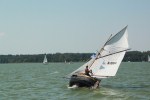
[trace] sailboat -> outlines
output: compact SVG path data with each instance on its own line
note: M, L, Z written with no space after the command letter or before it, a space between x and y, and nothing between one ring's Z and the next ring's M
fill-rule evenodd
M148 54L148 62L150 62L150 56Z
M117 33L118 34L112 35L111 33L111 35L101 49L97 52L95 56L93 57L86 63L80 67L79 68L68 75L66 77L70 79L69 83L70 88L71 87L75 85L79 87L92 87L97 88L102 79L111 77L115 76L122 61L127 50L129 50L128 37L127 26ZM85 75L85 69L87 65L88 67L88 69L92 71L92 75L91 73L90 76Z
M47 59L46 54L45 54L43 62L43 64L48 64L48 63Z

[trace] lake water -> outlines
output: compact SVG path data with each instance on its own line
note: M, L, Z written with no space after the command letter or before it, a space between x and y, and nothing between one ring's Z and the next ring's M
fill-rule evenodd
M0 100L150 100L150 63L144 62L135 62L137 63L130 62L122 63L116 76L116 77L106 79L102 79L100 88L94 90L86 88L80 88L72 89L68 88L68 80L63 78L63 77L71 72L83 64L84 63L74 63L70 64L60 63L51 63L47 65L44 65L40 63L34 63L12 64L0 64Z

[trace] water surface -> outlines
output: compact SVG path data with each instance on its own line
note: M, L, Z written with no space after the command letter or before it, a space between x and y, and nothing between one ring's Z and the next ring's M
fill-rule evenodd
M149 100L150 96L150 63L144 62L135 62L137 63L129 62L125 62L127 63L122 63L116 76L111 78L101 80L101 85L99 89L93 90L87 88L83 88L73 89L68 88L68 80L63 78L63 77L71 72L83 64L84 63L74 63L70 64L60 63L49 63L48 65L44 65L40 63L32 63L10 64L0 64L0 100L101 100Z

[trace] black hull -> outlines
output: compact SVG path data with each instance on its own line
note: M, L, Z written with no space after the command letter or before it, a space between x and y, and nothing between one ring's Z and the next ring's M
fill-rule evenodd
M77 85L79 87L90 87L94 86L97 81L99 85L99 81L95 78L89 77L91 76L83 75L72 75L70 80L69 85L70 87L74 85Z

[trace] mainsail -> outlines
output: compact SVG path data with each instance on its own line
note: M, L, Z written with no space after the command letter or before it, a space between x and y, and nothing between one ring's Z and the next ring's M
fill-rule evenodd
M43 63L46 64L48 63L46 55L46 53L44 57Z
M111 76L115 76L120 65L123 59L126 52L129 48L128 41L128 37L127 26L124 28L119 32L115 35L113 36L111 35L109 39L106 42L102 48L97 52L96 56L92 58L92 59L76 70L69 75L69 76L77 73L84 73L84 70L87 65L91 71L92 69L93 75L93 77L100 78L106 78Z

